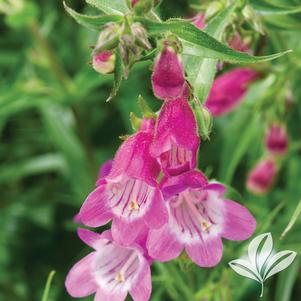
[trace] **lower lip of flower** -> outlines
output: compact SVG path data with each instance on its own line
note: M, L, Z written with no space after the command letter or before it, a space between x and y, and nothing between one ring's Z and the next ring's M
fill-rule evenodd
M125 179L118 183L108 183L107 192L108 190L109 205L113 213L117 216L125 218L130 220L134 220L142 216L147 210L150 204L153 197L154 192L154 188L150 186L143 181L136 179Z
M170 207L172 219L172 225L173 229L181 235L184 235L190 239L188 240L193 240L202 238L206 235L210 234L216 228L216 224L210 217L205 206L201 204L204 199L205 195L201 192L193 191L185 191L180 193L180 195L175 198L171 200L171 205Z

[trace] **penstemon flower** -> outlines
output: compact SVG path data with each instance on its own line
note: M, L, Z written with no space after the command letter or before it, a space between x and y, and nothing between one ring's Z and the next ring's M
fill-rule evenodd
M199 146L200 140L197 133L197 126L194 114L193 113L185 96L164 103L159 115L155 131L154 138L150 151L152 156L158 159L165 174L174 175L195 168L197 152Z
M246 185L248 190L253 193L256 194L261 195L266 193L269 191L273 184L277 173L277 168L276 164L272 158L268 158L260 161L250 172L247 179L247 183Z
M65 283L68 293L74 297L85 297L95 293L94 301L124 301L128 293L130 293L134 301L145 301L149 300L151 292L151 278L150 263L148 259L145 255L145 250L143 240L136 241L131 247L125 247L115 242L112 237L111 231L106 231L100 235L89 230L79 229L78 232L79 237L89 246L95 250L75 264L68 274Z
M154 93L156 97L160 99L167 100L177 98L182 95L186 88L186 84L184 71L180 57L173 47L169 46L165 46L161 52L156 59L152 76L152 84Z
M224 199L225 187L218 183L210 184L202 173L194 170L175 177L164 178L161 183L162 191L167 202L169 214L169 222L163 228L156 230L151 230L148 237L147 244L148 251L150 256L162 262L170 260L177 257L185 249L188 255L194 263L202 267L211 267L216 265L220 260L222 256L222 238L233 240L244 240L250 237L254 231L256 226L256 222L254 218L246 208L239 204L231 200Z
M288 145L288 137L287 133L286 128L285 126L278 123L274 122L269 127L266 134L265 141L266 148L270 154L275 155L284 155L287 153Z
M106 74L111 73L114 71L115 67L115 54L111 51L106 50L98 54L94 54L93 56L92 63L94 70L102 74Z
M114 159L111 172L104 178L99 179L97 188L88 196L85 202L80 210L79 217L82 223L88 226L95 227L101 226L112 220L112 234L115 240L127 245L132 243L146 225L150 228L159 228L167 222L168 216L161 192L156 181L160 171L159 165L155 159L150 156L149 149L150 145L153 139L154 119L144 119L140 129L137 133L127 139L120 147Z
M234 109L242 100L247 90L249 84L253 82L258 76L257 72L251 69L247 68L237 68L225 73L217 78L214 82L212 88L208 97L205 103L205 105L214 116L219 116L227 113Z

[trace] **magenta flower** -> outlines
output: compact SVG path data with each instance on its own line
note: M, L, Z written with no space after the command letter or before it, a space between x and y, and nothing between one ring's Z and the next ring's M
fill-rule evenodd
M79 213L80 219L83 224L92 227L102 226L112 220L112 234L115 240L126 245L131 244L139 234L145 225L150 228L160 228L167 222L168 216L161 192L158 186L156 179L160 171L160 167L156 160L150 155L149 148L153 139L154 119L144 119L140 130L135 134L127 139L121 146L116 154L110 174L97 182L98 187L88 196Z
M171 175L176 175L187 170L195 168L197 152L199 146L200 140L197 133L197 124L193 113L185 96L177 99L171 100L165 103L159 115L155 131L154 140L150 150L153 157L157 158L160 163L164 173Z
M286 127L282 125L275 122L270 125L267 132L265 142L266 148L270 154L275 155L285 155L288 149L288 137L286 129Z
M151 230L148 237L147 244L149 255L155 259L163 262L176 258L185 249L192 261L201 267L211 267L216 265L220 260L222 256L222 237L231 240L244 240L250 237L254 231L256 226L256 222L254 218L246 208L239 204L231 200L224 199L223 195L225 191L224 185L218 184L208 184L206 177L199 171L190 171L176 177L166 178L162 180L162 191L167 202L169 213L169 222L165 226L158 230Z
M277 168L275 163L274 160L267 158L269 159L264 159L257 164L251 171L248 176L247 181L247 189L251 192L255 194L261 195L266 193L269 191L273 184L277 173Z
M212 88L208 97L205 103L205 105L210 111L214 116L219 116L227 113L234 109L242 100L247 90L249 84L255 80L259 76L254 70L247 68L237 68L225 73L217 78L214 82Z
M104 162L101 166L99 170L98 177L99 179L102 178L106 177L110 172L112 168L113 160L108 160Z
M204 29L206 25L205 22L205 15L204 13L200 13L196 15L193 19L193 23L197 28L202 30L203 29Z
M167 100L176 98L183 94L186 88L186 84L184 71L180 57L175 51L172 47L166 46L160 54L156 58L153 72L152 77L152 85L155 96L160 99Z
M125 247L118 244L113 239L110 231L106 231L100 235L89 230L79 229L78 232L79 237L88 245L94 249L94 251L75 264L68 274L65 283L68 293L73 297L79 298L88 296L95 293L94 301L124 301L129 291L134 301L145 301L149 300L151 293L151 277L150 264L144 255L145 253L143 246L136 243L129 247Z
M93 55L92 64L92 65L95 70L96 71L102 74L106 74L111 73L114 71L115 67L115 54L110 51L104 51L100 53Z

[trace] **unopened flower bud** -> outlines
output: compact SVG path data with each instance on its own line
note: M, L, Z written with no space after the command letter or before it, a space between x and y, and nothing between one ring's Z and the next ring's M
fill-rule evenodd
M160 52L156 59L152 76L152 84L154 93L157 98L165 100L176 98L180 96L184 92L186 85L185 76L183 67L181 59L178 53L170 46L165 46L161 53Z
M106 50L111 50L117 47L119 43L120 36L122 31L122 29L118 24L112 23L108 23L100 33L98 39L97 43L94 49L94 54L98 54Z
M93 55L92 64L93 68L98 72L102 74L108 74L113 72L115 68L115 55L113 52L109 51L104 51L100 53Z
M209 110L205 107L197 104L198 105L194 105L194 110L196 119L198 124L199 132L202 138L205 139L209 140L209 137L212 130L213 123L213 119L212 115Z
M276 174L277 174L277 168L276 164L273 159L264 159L257 164L251 171L249 174L247 181L247 189L254 194L261 195L262 195L268 192L272 186L274 182Z
M131 28L133 35L135 38L135 43L139 46L147 50L151 50L152 48L152 47L148 39L147 32L143 26L139 23L135 23L133 24L132 24Z
M274 122L269 127L266 134L265 141L266 148L270 154L275 155L285 155L287 151L288 147L288 138L287 131L285 126L278 123Z
M204 29L205 25L206 27L205 20L205 15L204 13L200 13L196 15L193 19L193 24L199 29Z

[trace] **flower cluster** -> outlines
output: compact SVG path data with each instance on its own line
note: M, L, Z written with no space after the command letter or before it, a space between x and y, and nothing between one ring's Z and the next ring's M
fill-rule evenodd
M156 59L152 76L153 93L164 102L158 117L143 117L138 131L123 142L116 154L114 160L109 162L101 169L95 190L90 193L76 218L78 222L90 227L99 227L111 222L111 230L100 234L87 230L79 230L78 234L81 239L94 250L71 269L66 280L67 291L74 297L83 297L95 293L95 301L111 300L122 301L129 292L135 301L148 301L151 293L151 277L150 266L154 260L163 262L177 258L184 249L192 261L200 267L214 267L222 258L222 238L233 240L246 240L253 232L256 225L255 219L246 208L224 196L226 190L224 186L216 182L209 181L203 173L197 169L197 159L200 142L197 123L189 102L190 93L178 49L167 43L163 43L163 48Z
M287 131L285 125L281 124L277 122L272 122L268 127L266 133L265 139L265 143L266 154L264 158L260 160L250 172L247 179L247 187L249 191L255 194L261 195L267 193L271 188L274 182L278 172L279 168L279 158L280 160L286 155L288 148L288 136Z

